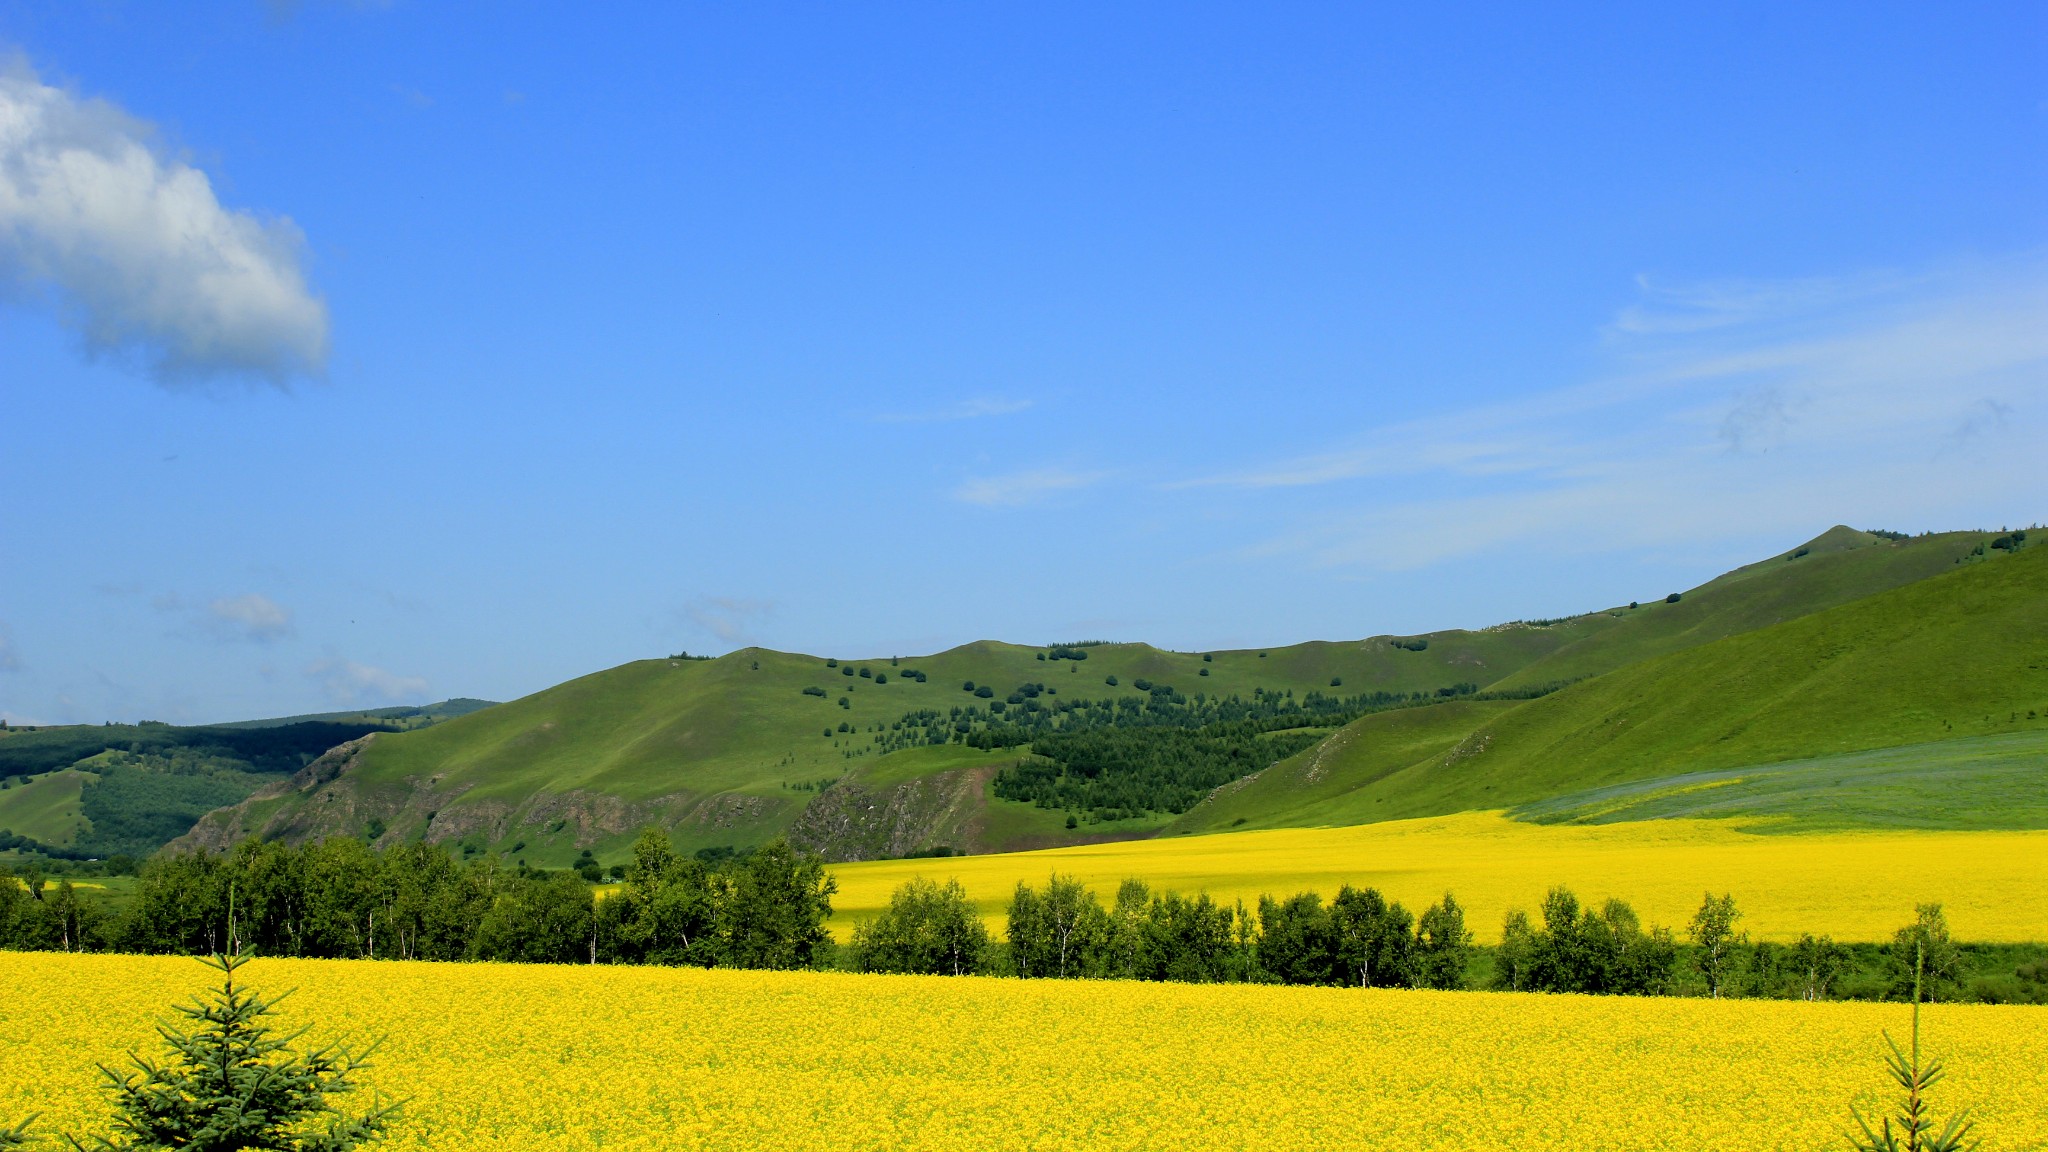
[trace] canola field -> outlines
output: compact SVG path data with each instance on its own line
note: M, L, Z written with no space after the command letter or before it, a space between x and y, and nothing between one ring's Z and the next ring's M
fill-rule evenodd
M1660 820L1602 825L1540 825L1512 820L1499 813L1469 813L1351 827L1270 830L1116 843L1022 853L838 865L834 928L842 937L885 906L890 892L913 875L960 879L995 931L1018 881L1041 885L1054 870L1086 882L1108 903L1120 881L1133 875L1155 886L1254 904L1261 893L1283 896L1311 888L1330 898L1341 884L1376 887L1416 911L1451 891L1467 909L1468 923L1482 942L1496 942L1504 913L1514 906L1534 913L1547 888L1562 882L1592 905L1613 896L1630 901L1644 921L1682 929L1707 889L1734 894L1751 936L1785 943L1808 931L1846 941L1887 941L1920 902L1942 902L1958 939L1986 942L2048 941L2048 831L1750 833L1731 820Z
M247 968L248 983L265 992L299 989L282 1007L286 1022L390 1037L367 1083L412 1101L387 1148L444 1152L817 1149L886 1150L1463 1149L1807 1149L1840 1146L1850 1104L1883 1100L1878 1031L1907 1024L1899 1005L1620 998L652 969L269 960ZM40 1132L87 1129L104 1111L91 1065L153 1046L152 1022L213 975L188 958L0 954L0 1119L41 1111ZM1951 1062L1937 1105L1976 1108L1989 1152L2048 1147L2048 1008L1937 1005L1926 1014L1930 1050Z

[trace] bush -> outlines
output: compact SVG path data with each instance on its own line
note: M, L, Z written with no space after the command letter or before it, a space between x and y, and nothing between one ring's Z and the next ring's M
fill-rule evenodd
M1113 674L1106 677L1105 682L1106 686L1115 687L1119 685L1119 678Z
M809 696L814 696L820 698L824 698L828 696L827 691L820 687L812 686L802 689L802 694Z
M1664 599L1667 604L1675 604L1680 602L1682 598L1682 593L1677 592L1673 592Z

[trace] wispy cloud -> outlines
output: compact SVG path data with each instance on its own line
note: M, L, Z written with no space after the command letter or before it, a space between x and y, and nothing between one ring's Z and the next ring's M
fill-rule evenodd
M292 628L290 612L268 597L254 592L238 596L215 599L205 608L205 618L214 633L225 637L256 642L270 642L290 634Z
M926 423L949 422L1010 415L1020 413L1033 407L1034 401L1027 399L1009 399L997 397L978 397L944 408L928 411L885 414L874 417L876 423Z
M171 382L240 375L282 382L296 375L321 373L328 354L328 310L306 287L300 231L285 217L266 219L221 205L206 174L158 148L155 129L103 100L85 99L42 82L25 62L0 60L0 296L53 305L62 322L79 333L89 354L136 360L159 381Z
M696 627L727 644L737 645L752 639L754 626L774 614L774 605L771 601L726 597L706 597L694 601L685 607L684 616Z
M342 706L391 704L424 702L430 685L424 677L398 675L383 669L340 658L330 658L314 662L305 669L305 675L319 685L331 701Z
M1060 493L1088 487L1106 478L1107 472L1079 472L1058 468L1042 468L989 477L969 479L955 490L954 498L966 503L989 507L1028 505Z
M1815 529L1843 519L1906 527L2024 516L2048 501L2048 477L2033 462L2032 448L2048 430L2048 261L2035 258L1914 274L1652 290L1604 333L1613 371L1584 384L1525 400L1367 431L1347 445L1170 486L1233 489L1283 500L1284 489L1323 489L1315 510L1256 548L1259 553L1299 553L1325 565L1406 568L1531 540L1560 553Z

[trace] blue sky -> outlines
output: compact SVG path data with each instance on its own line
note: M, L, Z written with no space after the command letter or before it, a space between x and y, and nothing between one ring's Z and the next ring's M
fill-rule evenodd
M929 651L967 640L1141 639L1186 650L1482 625L1660 596L1843 523L1910 531L2034 522L2048 492L2048 11L2036 5L1407 6L789 6L0 2L0 713L13 721L210 720L466 695L508 698L635 657L759 644L841 656Z

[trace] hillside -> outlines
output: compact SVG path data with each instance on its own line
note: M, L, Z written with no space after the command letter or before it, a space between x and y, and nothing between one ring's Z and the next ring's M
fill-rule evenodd
M1292 759L1187 815L1175 830L1212 830L1233 825L1272 826L1396 818L1525 805L1544 818L1571 818L1608 787L1690 775L1689 786L1724 786L1698 774L1870 750L2048 730L2048 550L2030 546L2010 555L1996 551L1950 560L1939 574L1781 623L1629 664L1536 700L1479 714L1465 731L1449 717L1416 743L1394 714L1364 717L1316 752ZM1928 774L1942 759L1923 750L1910 757L1917 770L1891 773L1883 800L1871 798L1871 776L1862 777L1859 821L1929 799ZM1820 801L1813 777L1776 774L1777 783L1728 794L1749 797L1748 814L1786 816ZM1980 801L1973 817L1927 817L1931 826L1983 823L1993 798ZM2025 778L2031 759L2000 760L2008 785ZM2018 801L2038 788L2030 784L2014 794L2013 814L2031 809ZM1807 802L1789 802L1797 780L1805 781ZM1633 810L1648 816L1662 810L1646 804Z
M1967 532L1907 539L1838 527L1799 547L1715 579L1678 597L1552 621L1261 650L1174 653L1139 644L1031 647L981 641L930 656L849 661L749 648L717 659L640 660L416 732L380 734L205 820L186 843L224 846L247 834L293 839L340 833L457 844L467 852L502 851L539 864L564 864L586 848L612 859L639 826L666 825L683 849L742 848L784 833L836 860L953 852L984 852L1237 827L1369 821L1450 804L1496 806L1541 797L1483 781L1473 797L1414 767L1452 756L1473 733L1528 712L1528 698L1580 681L1556 695L1574 700L1604 673L1668 657L1956 572L1986 538ZM1029 767L1033 731L990 726L1069 717L1083 701L1124 705L1236 700L1325 708L1268 737L1249 733L1233 747L1244 766L1203 782L1224 782L1210 800L1177 817L1187 802L1058 799L1058 787L1000 789L1003 776ZM1288 758L1361 711L1374 709L1320 749ZM1428 706L1386 709L1415 694ZM1567 770L1552 785L1583 787ZM1283 760L1250 780L1231 779ZM1400 787L1361 788L1399 777Z
M381 835L466 843L473 851L518 849L537 863L569 860L584 846L615 850L645 823L668 825L682 847L750 846L790 830L823 783L847 776L891 787L949 771L980 772L965 801L978 818L947 847L981 849L1100 838L1097 832L1064 829L1064 817L988 797L984 767L1017 760L1014 751L955 764L920 747L889 751L892 726L920 713L942 740L950 737L956 707L998 708L1029 685L1033 701L1146 700L1155 687L1208 698L1274 693L1354 698L1436 691L1491 682L1617 621L1602 613L1551 624L1206 653L1174 653L1143 644L1032 647L982 641L929 656L848 661L749 648L712 660L644 660L601 672L419 732L382 734L285 786L268 789L195 830L192 843L226 844L245 834L297 837L380 828ZM860 833L929 849L946 831L891 829ZM1164 821L1134 818L1118 834L1143 835ZM957 791L964 781L952 778L921 787Z
M457 701L416 708L399 708L206 726L180 726L158 723L53 726L9 731L0 744L0 851L83 859L124 855L142 858L186 831L207 811L234 803L308 765L334 746L372 733L419 727L487 706L483 701Z

